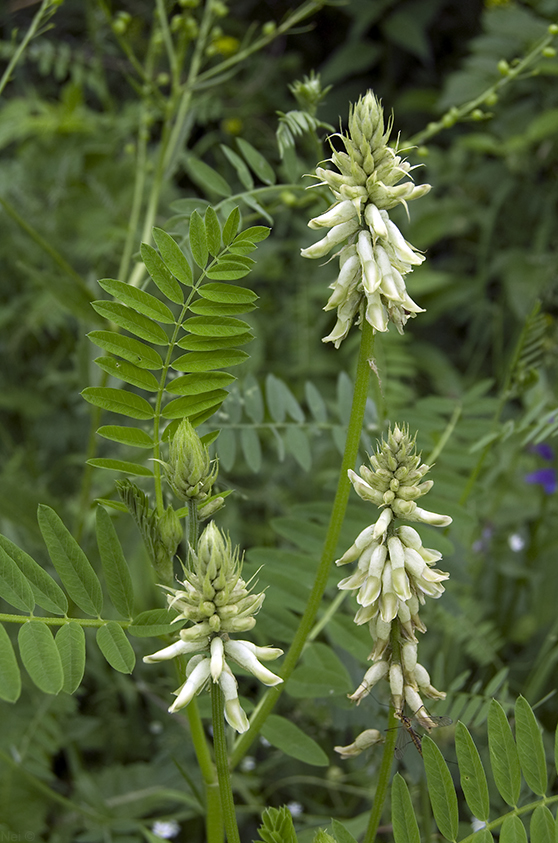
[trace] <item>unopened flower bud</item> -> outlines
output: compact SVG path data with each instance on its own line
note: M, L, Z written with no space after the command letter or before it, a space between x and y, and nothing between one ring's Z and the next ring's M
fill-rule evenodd
M169 462L163 464L167 481L176 495L182 500L196 499L201 500L206 497L216 478L218 469L215 463L212 468L207 447L202 443L198 435L188 419L184 419L181 423L171 441L169 452Z

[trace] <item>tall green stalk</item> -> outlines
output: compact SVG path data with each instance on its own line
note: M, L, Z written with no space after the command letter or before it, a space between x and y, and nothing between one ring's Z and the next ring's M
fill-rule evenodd
M231 784L229 762L224 721L224 699L222 691L217 683L211 683L212 711L213 739L216 765L224 824L228 843L240 843L240 839L235 810ZM208 839L208 843L214 843L214 841Z
M322 554L315 580L307 605L292 643L284 661L281 672L284 683L268 690L257 707L251 719L250 729L238 740L231 759L231 767L236 766L245 755L277 701L287 681L294 669L310 634L323 597L344 519L351 486L347 475L348 469L353 469L357 458L368 391L369 377L373 356L374 330L365 320L363 324L351 412L338 484Z
M399 722L396 717L394 705L390 705L388 721L388 726L382 759L372 807L368 825L362 843L373 843L380 823L391 778L391 772L397 735L397 726ZM399 631L396 626L392 628L391 643L395 661L400 660L400 645L398 636Z

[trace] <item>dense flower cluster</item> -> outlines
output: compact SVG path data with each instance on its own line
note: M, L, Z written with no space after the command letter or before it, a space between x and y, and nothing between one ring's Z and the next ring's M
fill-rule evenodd
M357 570L350 576L340 581L339 588L354 591L359 605L355 618L357 624L368 623L374 646L370 658L373 663L350 698L359 703L382 678L390 682L392 705L400 715L406 704L424 727L428 729L435 725L425 709L422 696L438 699L446 696L432 686L428 672L417 660L418 643L415 631L425 632L426 628L419 616L419 609L427 597L438 598L444 590L442 583L449 575L433 567L442 557L438 551L425 548L418 532L408 525L397 525L397 518L444 528L452 522L450 517L429 512L418 506L416 501L431 489L432 481L422 481L430 466L422 464L408 431L395 426L370 458L371 468L362 465L359 475L349 470L349 476L357 495L383 509L377 521L361 532L353 544L336 563L342 565L358 560ZM335 748L345 757L361 752L372 730L367 730L366 737L360 736L351 746Z
M336 200L325 213L311 220L308 225L315 229L330 229L323 239L301 251L305 258L323 258L334 248L339 259L339 275L331 285L333 292L324 310L337 309L337 322L333 330L324 340L334 342L337 348L347 335L353 322L365 318L377 331L386 331L391 320L400 332L408 319L422 310L407 294L404 276L425 259L405 239L387 213L391 208L419 197L429 191L430 185L415 186L412 181L397 184L414 169L387 144L392 125L384 126L383 109L372 92L368 91L350 110L348 135L339 135L346 151L333 151L329 160L340 172L320 167L316 169L316 177L331 190Z
M154 654L144 657L145 663L157 662L183 655L191 656L186 669L186 680L176 693L176 699L169 709L171 713L183 708L211 681L219 684L225 700L225 717L228 723L240 733L249 729L248 719L239 702L237 681L227 662L227 657L254 675L265 685L272 686L283 682L260 662L274 660L283 653L281 649L269 647L259 647L246 640L232 640L228 633L244 632L253 628L256 622L254 615L260 610L265 594L252 594L241 575L241 561L237 550L233 551L230 540L221 533L214 523L210 522L200 537L197 553L191 553L191 568L185 571L185 578L181 589L167 588L169 608L180 611L175 621L189 620L193 625L179 631L179 640Z

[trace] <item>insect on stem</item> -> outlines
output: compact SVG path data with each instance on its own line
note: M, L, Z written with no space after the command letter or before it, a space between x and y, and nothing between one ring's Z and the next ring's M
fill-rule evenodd
M403 726L410 737L420 755L422 756L422 737L415 731L413 723L417 713L411 718L402 711L395 712L395 716L400 720ZM425 708L424 711L427 718L432 724L431 728L423 727L429 731L432 727L452 725L452 719L446 716L434 716L427 713ZM400 760L403 756L405 751L405 746L396 746L395 756Z

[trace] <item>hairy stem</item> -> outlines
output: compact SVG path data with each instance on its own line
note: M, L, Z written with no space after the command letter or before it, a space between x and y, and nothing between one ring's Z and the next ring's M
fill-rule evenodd
M250 729L239 739L232 756L231 763L233 767L243 758L277 701L285 684L293 671L311 631L324 593L345 515L350 489L347 471L354 468L357 457L368 391L369 376L371 367L374 341L374 329L364 320L355 381L353 399L344 452L338 484L322 554L315 581L304 613L290 648L285 658L281 672L284 683L269 689L252 715Z
M240 837L236 817L230 777L229 761L226 740L224 720L224 700L222 692L217 683L211 683L213 735L215 758L226 835L228 843L240 843Z

